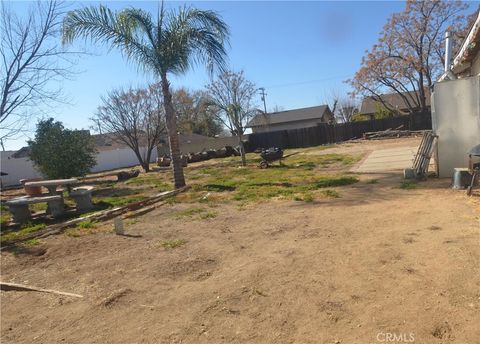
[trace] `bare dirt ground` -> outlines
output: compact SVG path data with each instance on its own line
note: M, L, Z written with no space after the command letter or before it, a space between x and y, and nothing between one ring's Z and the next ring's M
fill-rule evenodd
M272 200L240 207L232 201L212 207L204 206L213 217L188 212L192 204L165 205L127 225L127 231L142 237L123 237L109 233L112 227L108 223L95 234L73 237L59 235L46 238L28 254L1 253L2 280L81 294L86 297L79 299L34 292L1 292L1 343L323 343L360 344L385 343L388 333L403 337L397 342L480 344L480 192L468 199L464 193L448 189L449 180L432 179L413 189L398 189L402 178L397 174L360 175L360 183L337 189L342 197L321 199L311 203L280 200ZM337 145L321 153L360 151L412 143L412 139ZM176 243L179 247L165 248L165 243Z

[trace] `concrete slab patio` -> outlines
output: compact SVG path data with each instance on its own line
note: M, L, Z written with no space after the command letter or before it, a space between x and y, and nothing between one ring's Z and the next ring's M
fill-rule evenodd
M418 147L416 146L405 146L407 147L402 147L387 149L376 150L370 153L359 166L355 168L354 172L369 173L386 172L403 170L405 168L411 167Z

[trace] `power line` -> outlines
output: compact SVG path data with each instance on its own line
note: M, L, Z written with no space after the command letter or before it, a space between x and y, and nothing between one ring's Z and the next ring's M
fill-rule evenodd
M306 81L290 83L284 84L280 84L267 86L265 87L269 89L274 88L278 88L292 86L308 84L321 82L336 79L341 79L349 77L351 75L347 75L345 76L337 76L319 79Z

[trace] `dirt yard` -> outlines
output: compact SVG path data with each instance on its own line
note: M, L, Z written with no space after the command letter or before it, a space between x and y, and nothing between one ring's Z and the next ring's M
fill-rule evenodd
M331 344L416 343L420 344L441 343L480 344L480 192L469 198L461 191L449 190L449 180L432 179L418 184L402 184L401 173L397 173L358 174L359 183L331 188L331 192L305 200L278 197L245 203L221 196L216 202L180 202L164 205L145 215L125 222L127 232L135 236L118 236L112 233L111 223L68 235L57 235L43 239L36 245L18 252L1 252L2 280L85 295L83 299L35 292L1 292L1 343L320 343ZM373 150L412 144L416 139L344 144L321 150L305 149L305 155L368 153ZM192 191L209 198L206 191Z

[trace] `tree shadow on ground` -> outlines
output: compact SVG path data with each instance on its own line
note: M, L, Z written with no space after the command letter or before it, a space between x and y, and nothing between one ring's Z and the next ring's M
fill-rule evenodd
M95 190L93 191L92 195L96 197L117 197L128 196L138 194L142 192L144 190L139 189L125 188L116 188L113 187L109 188Z
M352 173L359 177L360 181L347 187L341 187L335 188L340 194L340 198L324 198L318 199L310 203L311 206L343 207L348 206L355 206L381 202L396 199L404 199L421 194L424 190L449 190L451 182L450 178L430 178L425 181L409 180L405 180L400 172L389 172L387 173ZM305 203L296 203L291 206L305 206ZM464 191L459 190L460 194Z

